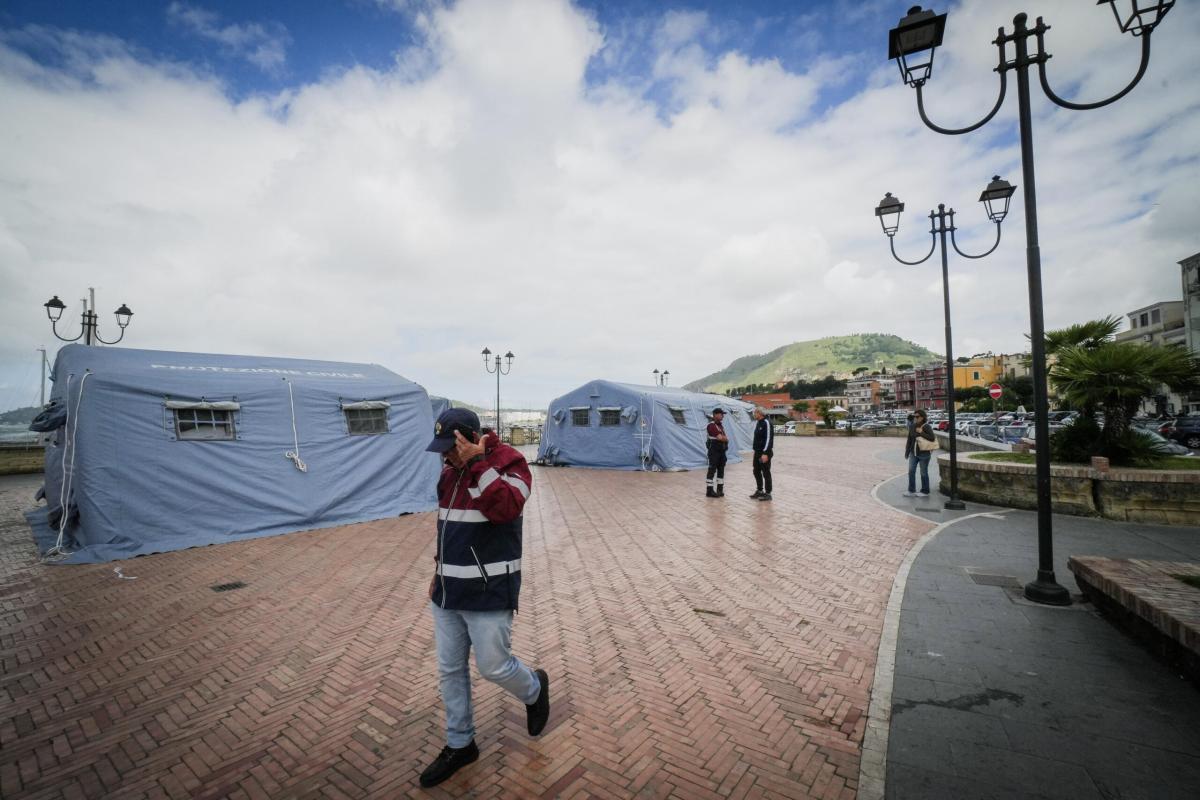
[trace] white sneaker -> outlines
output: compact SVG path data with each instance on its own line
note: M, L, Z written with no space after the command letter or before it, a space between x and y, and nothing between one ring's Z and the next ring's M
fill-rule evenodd
M914 492L905 491L902 496L907 497L916 497L918 493Z
M921 492L920 495L921 497L925 497L927 498L931 496L931 492Z

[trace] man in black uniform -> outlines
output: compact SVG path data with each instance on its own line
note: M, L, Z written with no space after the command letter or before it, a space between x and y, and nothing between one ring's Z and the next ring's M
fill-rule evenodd
M726 452L728 447L728 439L723 427L724 410L718 407L712 411L712 420L707 427L707 439L706 443L708 459L707 484L706 497L724 497L724 468L727 462Z
M773 429L762 408L755 408L754 415L756 422L753 443L753 472L757 489L749 498L763 501L772 501L772 494L771 462L773 458Z

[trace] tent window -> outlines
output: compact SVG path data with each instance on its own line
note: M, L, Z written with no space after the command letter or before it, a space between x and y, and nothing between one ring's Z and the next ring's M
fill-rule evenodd
M571 409L572 417L572 424L575 426L588 426L590 423L588 408Z
M349 435L361 435L381 434L389 432L387 412L387 408L345 408L344 412L346 419Z
M190 408L190 409L173 409L175 421L176 433L179 440L198 441L208 441L231 440L235 438L235 430L232 410Z
M686 425L686 420L684 414L684 409L673 407L669 409L675 423L681 425Z
M620 409L600 409L600 426L615 426L620 424L621 413Z

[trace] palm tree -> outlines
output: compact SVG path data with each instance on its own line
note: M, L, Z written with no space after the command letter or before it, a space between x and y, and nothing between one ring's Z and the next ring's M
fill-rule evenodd
M1109 316L1102 319L1075 324L1062 329L1046 332L1045 337L1045 350L1048 355L1056 354L1067 347L1081 347L1092 350L1110 342L1120 328L1120 321L1117 317Z
M1164 384L1174 391L1185 393L1200 388L1200 359L1182 347L1147 347L1130 343L1116 343L1092 336L1075 345L1059 345L1058 360L1050 374L1051 380L1062 397L1091 417L1098 410L1104 413L1103 443L1110 446L1124 438L1143 398L1154 393ZM1072 328L1082 331L1089 323Z

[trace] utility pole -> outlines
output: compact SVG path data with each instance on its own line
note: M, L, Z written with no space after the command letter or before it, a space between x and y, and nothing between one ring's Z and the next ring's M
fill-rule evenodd
M35 348L41 355L40 407L45 407L45 391L47 367L47 353L44 347Z

